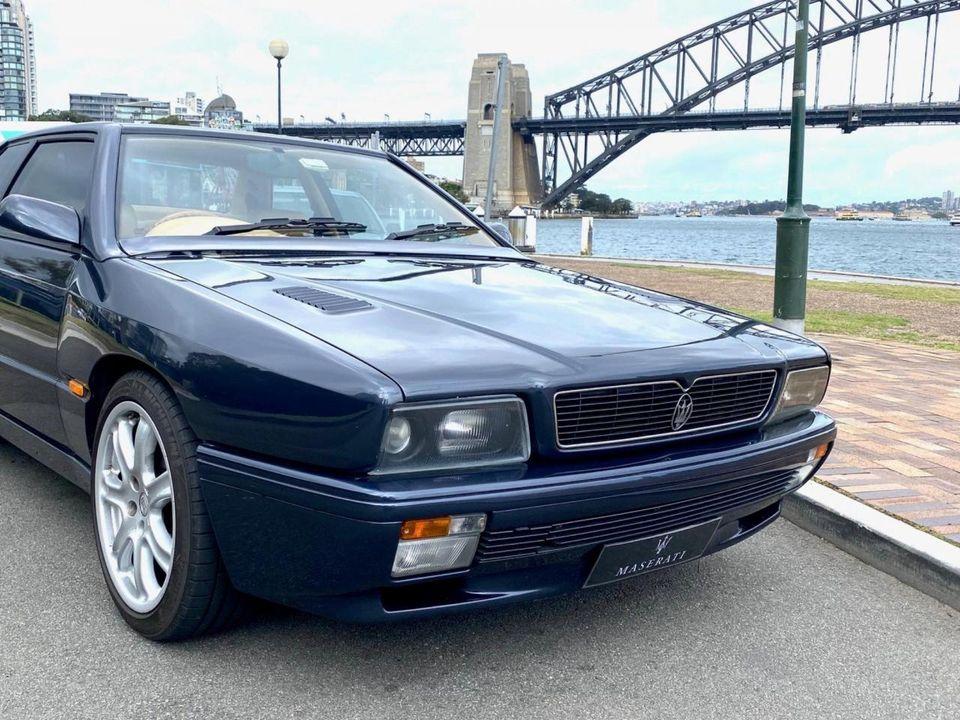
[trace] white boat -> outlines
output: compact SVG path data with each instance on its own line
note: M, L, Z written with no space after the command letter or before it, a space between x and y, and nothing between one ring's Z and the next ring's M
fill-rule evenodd
M960 226L960 212L951 216L949 221L951 226Z

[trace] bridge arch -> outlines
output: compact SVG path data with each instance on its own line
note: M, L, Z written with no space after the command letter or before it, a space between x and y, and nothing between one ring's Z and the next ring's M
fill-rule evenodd
M749 79L774 67L781 67L781 96L786 64L796 54L792 39L797 17L797 0L773 0L693 32L589 80L545 97L544 121L577 118L608 118L684 114L737 85L745 86L745 108L749 102ZM856 98L856 67L859 57L859 37L864 33L883 28L890 28L885 97L892 103L896 73L897 45L900 23L927 17L927 39L924 58L923 94L929 83L931 102L940 14L960 10L960 0L812 0L808 48L816 53L816 86L818 90L823 47L852 37L854 43L851 94L851 106ZM652 132L647 128L631 130L555 131L544 136L542 167L545 206L554 205ZM665 95L668 107L658 113L653 110L654 93ZM558 180L559 162L563 158L570 173L562 182ZM745 53L731 40L739 34L748 36ZM624 81L630 79L641 87L639 97L631 93ZM709 65L696 57L695 52L709 49ZM599 139L600 151L591 155L589 138ZM692 90L688 84L688 70L693 82ZM721 63L734 67L728 71Z

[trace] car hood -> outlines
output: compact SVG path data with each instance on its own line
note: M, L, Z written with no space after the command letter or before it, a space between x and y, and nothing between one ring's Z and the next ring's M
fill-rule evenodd
M353 257L209 257L147 261L177 276L197 283L298 328L354 356L392 377L408 395L428 395L513 385L514 381L539 385L637 377L684 371L699 372L730 367L769 366L785 359L773 344L759 342L743 318L689 301L527 261L375 256Z

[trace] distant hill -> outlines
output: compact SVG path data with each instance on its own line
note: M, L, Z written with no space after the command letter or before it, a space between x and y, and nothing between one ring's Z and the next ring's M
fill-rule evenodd
M758 202L749 202L745 205L721 209L717 214L726 216L739 215L768 215L779 212L785 211L786 203L782 200L766 200ZM822 209L820 206L811 204L803 206L807 212L817 212Z

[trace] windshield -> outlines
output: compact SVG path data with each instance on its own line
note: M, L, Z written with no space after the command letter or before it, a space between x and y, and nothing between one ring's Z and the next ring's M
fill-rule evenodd
M215 234L264 237L267 248L270 238L289 236L333 236L363 240L409 240L489 246L498 245L471 217L416 178L382 157L275 142L178 136L127 135L122 140L116 229L120 239L148 236L201 236Z

